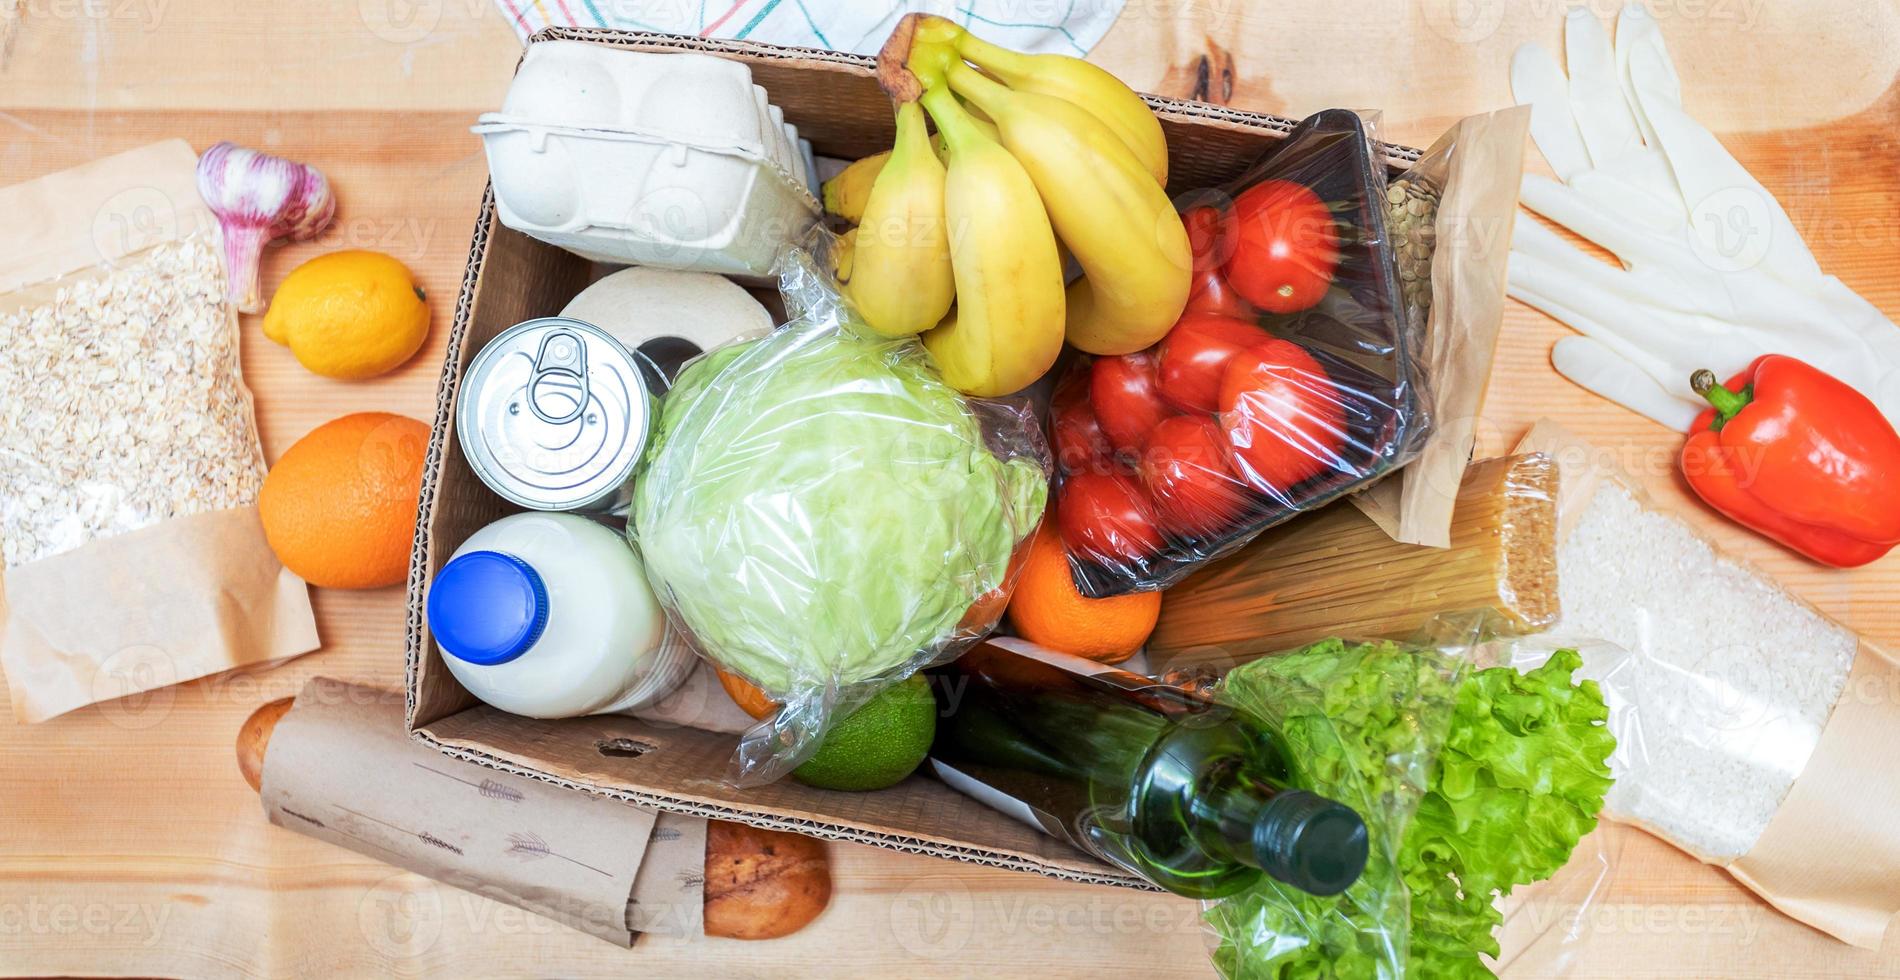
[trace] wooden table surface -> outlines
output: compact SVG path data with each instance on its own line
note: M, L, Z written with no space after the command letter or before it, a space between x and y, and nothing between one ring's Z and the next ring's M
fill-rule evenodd
M1081 974L1206 976L1210 971L1193 903L846 845L833 845L838 897L813 928L776 943L648 940L628 953L519 912L270 826L232 763L232 735L249 711L321 674L396 687L402 678L402 594L315 591L324 650L278 669L221 676L25 727L0 723L0 973L228 976L484 974L591 975ZM430 289L437 326L447 324L485 174L470 122L498 104L520 49L490 0L268 0L240 5L189 0L24 0L21 32L0 77L0 185L162 138L181 135L200 148L225 137L314 163L330 174L343 204L336 226L316 243L269 251L264 268L267 289L303 258L339 246L381 248L411 265ZM1888 0L1770 6L1758 0L1675 0L1656 9L1684 79L1685 102L1785 204L1824 265L1890 314L1900 316L1899 130L1900 11ZM1508 55L1525 39L1559 47L1563 3L1474 0L1340 4L1332 0L1202 3L1133 0L1094 57L1144 89L1185 96L1205 77L1209 96L1294 117L1331 105L1383 109L1387 137L1423 146L1459 115L1508 104ZM1514 929L1555 924L1555 933L1506 970L1521 976L1868 976L1900 974L1900 938L1878 953L1854 950L1776 914L1726 877L1637 832L1606 827L1583 846L1614 865L1582 919L1563 923L1563 890L1533 901ZM1567 385L1549 369L1548 349L1564 328L1512 303L1481 425L1480 453L1506 450L1535 417L1553 415L1636 463L1659 499L1688 507L1666 464L1675 436ZM369 383L335 383L306 373L245 321L244 362L272 459L309 428L351 410L429 413L445 332L401 371ZM1820 570L1705 516L1707 531L1866 635L1900 647L1900 555L1850 574Z

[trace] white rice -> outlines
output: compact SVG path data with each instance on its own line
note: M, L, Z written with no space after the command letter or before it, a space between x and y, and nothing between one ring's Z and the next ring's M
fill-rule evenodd
M1858 645L1854 633L1828 619L1765 576L1719 554L1681 520L1646 509L1628 490L1608 479L1601 484L1557 556L1562 622L1546 639L1584 645L1589 674L1600 676L1618 734L1617 782L1606 802L1606 816L1645 827L1707 861L1724 863L1751 850L1810 756L1843 688ZM1629 655L1602 651L1591 639L1623 648Z

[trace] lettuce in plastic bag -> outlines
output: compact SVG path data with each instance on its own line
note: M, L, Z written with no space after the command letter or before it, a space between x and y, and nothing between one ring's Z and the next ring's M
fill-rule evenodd
M1221 689L1223 698L1268 720L1281 730L1309 788L1357 804L1373 835L1373 858L1360 882L1338 897L1316 898L1271 882L1208 907L1205 917L1220 938L1214 962L1227 977L1306 977L1489 976L1479 954L1499 952L1492 932L1502 919L1493 902L1516 886L1553 875L1590 828L1611 782L1607 762L1615 741L1605 726L1607 711L1594 682L1570 680L1581 661L1574 651L1561 651L1529 674L1504 666L1458 674L1456 661L1434 651L1389 643L1356 644L1334 639L1244 665L1229 674Z

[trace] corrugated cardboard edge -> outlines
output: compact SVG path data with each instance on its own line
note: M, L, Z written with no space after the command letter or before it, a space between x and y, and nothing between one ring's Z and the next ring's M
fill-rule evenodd
M831 50L776 45L740 40L725 40L646 32L627 32L608 29L550 27L530 36L528 44L553 40L581 40L617 46L719 54L740 53L756 57L797 62L815 62L861 70L868 75L875 71L875 57ZM1237 132L1256 133L1264 128L1285 135L1299 123L1295 120L1208 103L1143 94L1144 100L1165 118L1214 125ZM1419 159L1422 150L1395 144L1379 143L1389 165L1404 170Z
M832 823L727 807L562 778L485 753L447 744L415 726L424 629L424 592L427 584L428 538L450 418L459 384L460 351L496 222L493 185L486 186L447 344L425 467L407 586L405 717L412 738L454 758L525 777L658 810L724 820L825 839L868 844L900 852L929 855L1071 881L1159 891L1154 885L1104 865L1099 873L1053 867L1039 861L978 848ZM743 53L763 58L824 63L872 73L875 59L841 52L660 34L593 29L549 28L531 37L528 44L551 40L585 40L617 46L705 53ZM1203 103L1143 95L1161 116L1251 134L1267 131L1288 134L1297 123L1293 120ZM1402 170L1417 160L1420 150L1381 143L1388 164Z

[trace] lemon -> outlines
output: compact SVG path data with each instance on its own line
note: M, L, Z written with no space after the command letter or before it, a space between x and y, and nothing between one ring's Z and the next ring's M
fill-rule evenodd
M287 346L303 366L316 374L343 379L363 379L386 373L412 357L426 338L430 315L425 295L403 263L383 253L362 250L342 250L313 258L293 270L275 292L261 326L268 339Z
M937 714L937 704L923 675L914 675L884 690L828 730L817 753L792 772L800 782L823 789L865 791L886 788L903 780L925 759L934 738Z

